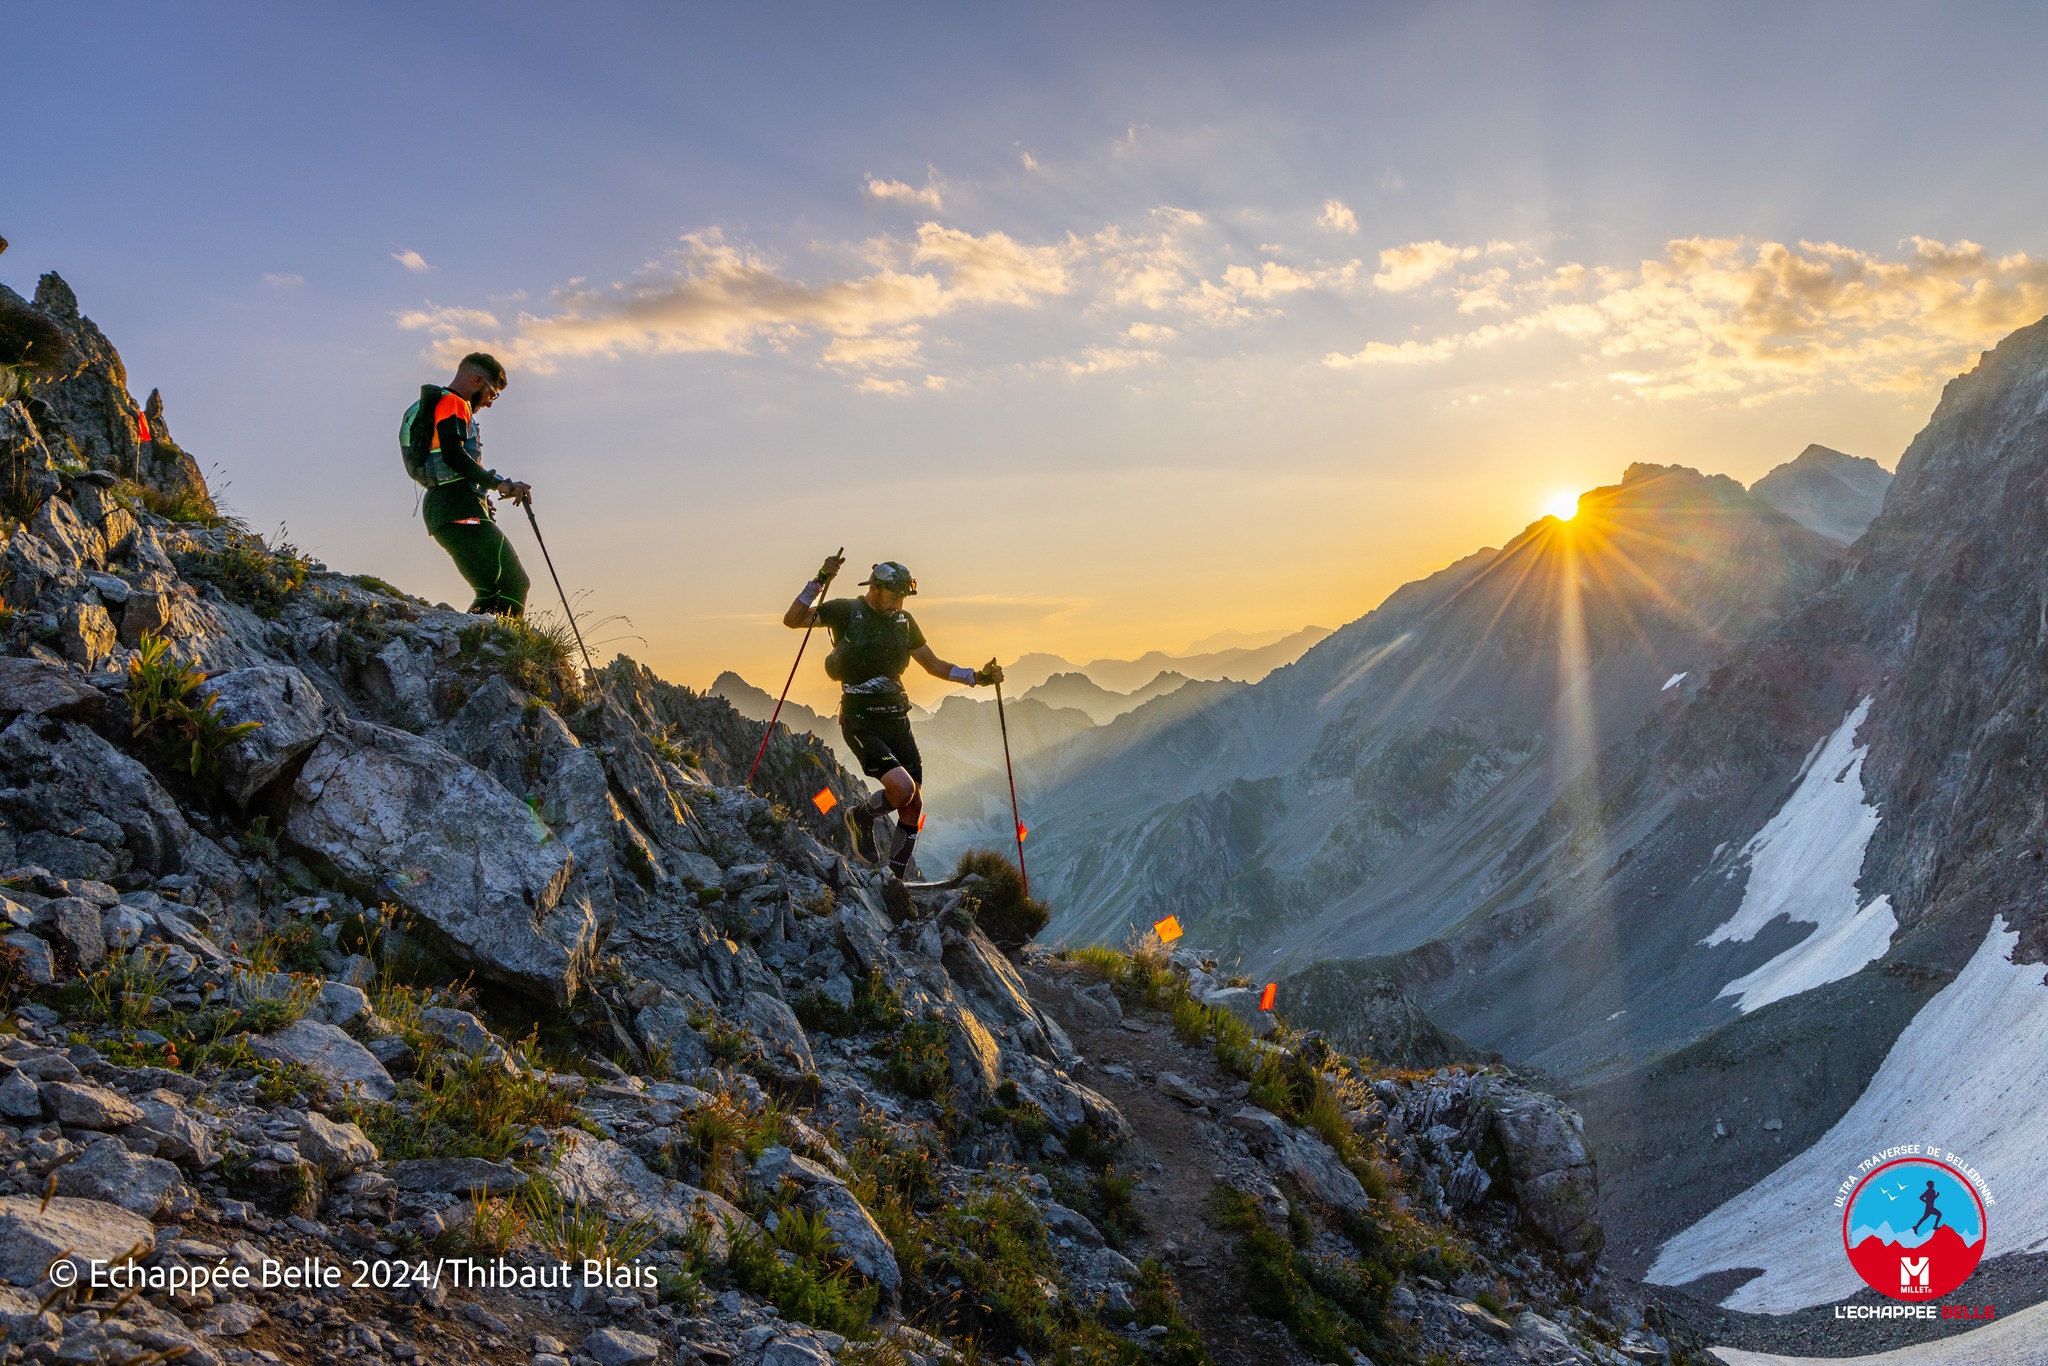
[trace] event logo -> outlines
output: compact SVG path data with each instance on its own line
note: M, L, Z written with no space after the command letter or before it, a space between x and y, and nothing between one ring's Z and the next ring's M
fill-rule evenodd
M1859 1181L1847 1199L1843 1223L1844 1244L1850 1261L1864 1282L1882 1294L1903 1301L1932 1300L1953 1292L1969 1278L1982 1258L1988 1233L1986 1206L1969 1179L1958 1169L1932 1156L1912 1156L1879 1164Z

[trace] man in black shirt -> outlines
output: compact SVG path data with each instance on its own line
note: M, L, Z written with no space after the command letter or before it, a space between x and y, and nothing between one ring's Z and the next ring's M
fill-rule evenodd
M900 679L913 659L931 675L960 683L984 685L1001 682L1003 672L993 660L979 671L939 660L903 603L917 588L910 571L895 561L875 565L862 597L817 602L844 559L833 555L788 608L783 623L794 630L823 624L834 644L825 662L828 675L843 685L840 721L843 736L867 775L880 781L882 789L849 811L858 853L872 862L879 859L873 826L883 813L893 808L898 819L887 865L898 878L906 872L923 815L921 800L922 763L908 720L909 699Z

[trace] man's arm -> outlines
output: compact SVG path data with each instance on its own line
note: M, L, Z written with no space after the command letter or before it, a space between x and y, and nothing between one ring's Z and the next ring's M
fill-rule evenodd
M450 470L480 492L494 490L504 481L496 473L481 466L470 453L468 441L468 422L462 416L451 414L440 419L436 426L440 455Z
M833 555L825 560L819 572L802 590L785 613L782 624L791 629L803 629L821 620L820 602L828 584L844 563L843 556Z
M960 683L974 685L1000 682L1003 676L1001 668L992 660L980 670L952 664L940 659L927 643L912 651L912 656L930 675Z

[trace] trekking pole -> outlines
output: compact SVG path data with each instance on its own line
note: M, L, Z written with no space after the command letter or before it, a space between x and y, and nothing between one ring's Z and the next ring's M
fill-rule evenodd
M1028 899L1029 891L1023 844L1025 832L1019 812L1002 698L1001 685L999 681L994 684L1003 746L1012 808L1020 877L1023 893Z
M812 631L816 624L816 606L806 626L795 661L769 721L761 743L751 765L744 786L750 787L770 740L780 712L795 677ZM827 575L821 582L821 602L824 588L828 587L831 575ZM842 558L844 549L843 545L833 558Z
M551 576L563 604L567 618L584 659L593 687L597 687L597 673L582 637L575 616L564 591L540 531L530 500L520 500L525 511ZM602 703L602 689L599 687L599 699Z

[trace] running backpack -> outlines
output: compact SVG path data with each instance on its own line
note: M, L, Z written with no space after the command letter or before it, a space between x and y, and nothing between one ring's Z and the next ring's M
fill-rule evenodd
M422 385L419 399L404 412L399 437L404 467L409 477L424 488L431 489L456 477L434 449L434 415L442 396L448 391L440 385Z

